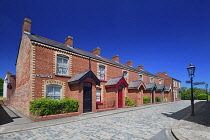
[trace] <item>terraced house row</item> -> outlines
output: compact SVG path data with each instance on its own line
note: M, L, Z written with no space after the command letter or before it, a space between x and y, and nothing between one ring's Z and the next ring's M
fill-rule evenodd
M178 96L178 92L180 88L180 81L168 76L166 72L160 73L160 72L155 75L144 70L143 65L141 65L136 68L132 66L132 61L129 61L125 64L119 62L119 56L115 55L111 60L100 55L100 48L95 48L92 52L88 52L78 49L73 46L73 37L67 37L64 43L60 43L37 35L31 33L31 20L26 18L25 17L23 25L22 37L19 48L16 64L16 88L10 97L10 103L12 106L26 115L29 115L29 108L30 102L36 99L46 97L46 98L61 99L67 97L79 100L79 113L90 112L95 112L99 110L103 110L117 108L125 108L125 98L127 97L134 101L138 105L143 105L143 101L144 97L150 97L150 103L155 103L157 102L156 98L159 97L160 102L172 101L179 100Z

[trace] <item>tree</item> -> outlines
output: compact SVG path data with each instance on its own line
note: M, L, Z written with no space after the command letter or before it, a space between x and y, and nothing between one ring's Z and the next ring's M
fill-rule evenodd
M0 96L3 96L3 85L4 81L1 77L0 79Z
M181 99L184 100L190 100L191 98L191 88L187 89L189 88L183 87L181 89ZM202 94L206 94L206 90L201 88L193 87L193 93L195 101L197 99L199 99L199 96Z

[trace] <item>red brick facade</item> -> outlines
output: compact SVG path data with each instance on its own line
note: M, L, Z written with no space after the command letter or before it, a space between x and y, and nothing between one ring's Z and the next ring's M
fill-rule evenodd
M30 101L40 98L46 97L46 86L51 85L58 85L62 87L61 94L61 98L69 97L70 98L79 100L79 108L78 112L83 114L83 104L84 88L83 84L87 82L92 83L92 97L91 101L92 107L91 111L94 112L101 110L113 108L118 108L119 101L118 92L118 87L107 87L106 85L109 80L115 77L123 76L123 72L127 72L127 77L125 77L126 81L128 85L133 81L139 80L139 75L143 76L142 82L146 84L146 83L150 83L151 78L153 78L155 84L159 85L161 80L163 85L168 85L167 79L151 74L142 70L142 72L137 70L143 69L142 64L139 68L133 68L117 65L103 61L99 59L91 58L74 52L68 51L64 49L47 44L39 42L29 38L28 33L24 33L22 39L19 50L16 68L16 75L17 79L16 84L16 90L10 102L12 106L20 111L25 115L29 115L29 107ZM161 92L151 91L142 86L133 89L129 89L127 85L122 83L118 83L122 88L122 107L125 107L125 96L131 99L138 105L143 105L143 97L151 97L151 104L152 102L152 96L155 104L155 96L161 97ZM99 66L103 66L105 69L105 79L100 81L100 86L90 77L86 79L80 84L76 83L70 84L68 82L71 78L76 77L77 74L91 69L95 76L99 78ZM65 56L68 60L68 71L66 75L62 76L57 74L57 59L58 55ZM163 91L162 94L168 98L168 101L172 101L173 98L171 92L167 93ZM85 53L100 56L100 48L95 48L92 53L85 52ZM96 91L98 88L101 91L100 102L96 102ZM68 44L69 48L73 46L73 39L74 38L70 37L69 41L62 45ZM119 61L119 56L114 56L112 61ZM56 42L51 40L44 38L38 36L38 38L52 42ZM132 61L128 61L127 65L131 66L132 66ZM27 31L31 31L28 28L28 21L27 24ZM126 65L127 64L123 64L119 63L122 65ZM72 48L76 50L80 49ZM44 75L44 77L39 75Z

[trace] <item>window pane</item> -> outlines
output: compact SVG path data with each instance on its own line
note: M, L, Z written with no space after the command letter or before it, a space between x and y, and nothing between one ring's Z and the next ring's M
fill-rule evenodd
M53 87L51 86L47 86L47 95L53 95Z
M100 102L101 94L101 90L96 90L96 102Z
M62 58L57 57L59 58L57 58L57 63L58 65L62 64Z
M142 75L139 75L139 80L142 80Z
M68 69L67 68L63 68L62 70L62 74L65 75L67 75Z
M63 59L63 64L67 65L68 64L68 60L67 59Z
M60 99L61 95L61 88L63 87L56 85L47 85L46 90L47 88L46 93L46 97L49 98L56 99Z
M57 72L55 73L62 75L68 75L68 58L64 56L57 56Z
M60 91L61 87L54 87L54 95L60 95Z

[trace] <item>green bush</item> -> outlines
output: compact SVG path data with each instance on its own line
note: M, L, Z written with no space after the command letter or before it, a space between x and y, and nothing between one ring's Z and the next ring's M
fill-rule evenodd
M128 106L133 106L137 104L130 99L131 98L126 97L125 100L125 105Z
M150 97L143 97L143 104L151 103L150 102Z
M205 94L202 94L198 95L197 99L200 100L206 100L207 99L207 95Z
M77 100L73 99L67 99L69 98L58 100L47 98L41 98L30 102L30 111L33 115L38 116L50 115L57 114L73 112L77 112L78 110L79 105Z
M155 98L156 102L160 102L160 97L156 96Z
M167 97L165 95L164 97L164 101L166 102L167 101Z

